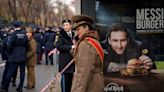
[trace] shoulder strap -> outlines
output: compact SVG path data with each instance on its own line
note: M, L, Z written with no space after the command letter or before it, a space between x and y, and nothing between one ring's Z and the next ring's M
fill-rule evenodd
M94 39L90 37L88 37L84 39L88 40L89 43L95 48L99 55L102 62L103 63L104 56L104 53L102 48L98 42ZM63 68L65 69L62 69L61 73L60 71L61 74L74 62L75 58L74 58ZM102 63L102 67L103 65Z
M102 48L100 44L94 39L90 37L88 37L84 39L87 39L90 44L95 48L99 55L102 62L103 62L104 57L104 53Z

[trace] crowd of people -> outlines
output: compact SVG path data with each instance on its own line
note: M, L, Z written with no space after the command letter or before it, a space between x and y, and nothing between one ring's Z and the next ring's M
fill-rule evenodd
M17 86L16 83L17 73L18 67L20 71L20 82L18 86L16 90L19 92L22 92L23 88L30 89L35 88L35 66L36 64L40 65L43 64L47 65L49 64L53 65L53 55L48 55L48 54L51 50L55 48L55 44L54 43L57 32L57 31L61 30L57 27L47 27L43 29L39 27L23 26L22 25L20 21L16 21L9 27L1 28L0 35L0 40L1 42L0 49L3 62L5 62L5 68L3 74L1 85L1 91L4 92L8 92L9 84L10 86L10 81L12 81L12 86L15 87ZM27 68L27 84L28 85L24 86L25 72L26 66ZM45 63L43 59L42 61L42 56L45 52Z
M35 64L43 64L47 65L49 64L54 65L53 54L50 54L54 49L59 51L59 72L61 72L64 67L73 59L75 59L74 64L70 65L68 69L62 73L62 78L61 82L62 92L103 92L104 88L104 80L103 73L117 72L126 67L129 60L132 59L138 59L139 63L143 63L145 69L156 68L151 57L148 52L144 54L142 53L144 49L149 50L143 46L145 44L132 38L127 29L124 25L116 23L112 25L105 40L101 42L99 35L97 31L93 26L95 21L89 16L85 15L77 15L72 17L72 19L67 19L63 20L62 24L62 28L56 27L48 27L44 28L37 27L33 28L29 27L22 27L20 22L15 22L11 28L1 29L0 33L1 43L1 50L2 58L6 63L3 75L1 86L1 92L8 92L10 82L12 82L12 86L16 86L15 80L17 75L17 71L19 67L20 73L20 82L16 90L19 92L23 91L25 75L25 65L27 68L27 84L24 88L31 89L35 88ZM43 52L45 55L45 62L43 62L42 57ZM106 50L108 54L104 55L104 50Z

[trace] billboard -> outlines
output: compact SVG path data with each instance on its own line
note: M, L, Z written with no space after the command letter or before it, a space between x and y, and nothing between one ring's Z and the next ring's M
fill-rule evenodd
M109 57L104 59L104 65L105 85L104 92L156 92L154 91L163 92L164 90L163 86L164 84L163 80L164 72L163 73L164 66L164 12L163 1L161 0L107 0L109 1L103 0L95 0L96 23L96 26L100 35L101 40L105 49L105 57ZM116 31L115 33L115 37L113 41L110 32L112 28L113 30L113 25L114 23L118 23L122 24L127 28L128 32L130 35L135 41L143 43L141 49L138 49L136 44L133 43L133 48L128 49L129 43L127 46L123 46L119 48L119 44L115 45L113 45L112 41L119 42L119 38L122 39L120 35L119 36ZM148 69L148 71L144 68L143 68L137 66L141 64L135 63L133 62L137 59L133 59L136 58L140 60L140 56L144 55L143 52L147 52L149 54L146 54L153 62L156 67L153 67L156 69ZM128 42L125 37L122 41ZM104 43L107 43L108 45L104 45ZM125 67L121 65L126 64ZM108 48L106 50L106 47L110 47ZM132 68L128 69L130 68L128 67L134 67ZM121 44L121 40L120 40L120 44ZM123 54L121 52L122 50ZM161 70L160 72L158 71ZM116 35L117 34L117 38ZM143 66L144 67L144 63Z

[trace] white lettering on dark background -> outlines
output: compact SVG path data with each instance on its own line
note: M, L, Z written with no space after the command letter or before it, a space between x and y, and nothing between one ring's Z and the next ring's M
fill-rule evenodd
M143 8L141 9L136 9L136 29L138 33L139 31L139 33L143 31L144 32L153 32L153 33L157 31L157 33L158 33L160 29L160 32L163 32L164 30L164 8Z

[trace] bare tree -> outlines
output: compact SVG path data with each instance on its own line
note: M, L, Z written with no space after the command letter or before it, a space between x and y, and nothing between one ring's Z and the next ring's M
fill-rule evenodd
M55 19L54 19L57 23L58 26L61 25L62 20L67 19L65 18L69 19L75 14L70 10L69 6L65 4L62 2L60 1L62 0L56 0L55 4L56 2L56 6L54 8L58 10L58 11L54 16Z
M17 0L8 0L8 3L9 9L14 20L17 20L17 10L16 3L17 5Z
M69 10L69 6L62 2L60 1L62 0L56 0L53 4L49 2L52 0L0 0L0 17L2 17L2 16L9 20L19 20L23 21L27 23L27 22L31 22L36 24L44 26L51 25L57 25L57 26L61 25L61 21L66 18L70 18L74 13ZM59 12L54 12L54 10L56 10ZM53 5L55 2L56 6Z
M27 23L29 19L29 15L31 8L33 0L18 0L20 7L20 8L22 11L23 15L25 19L26 24Z

